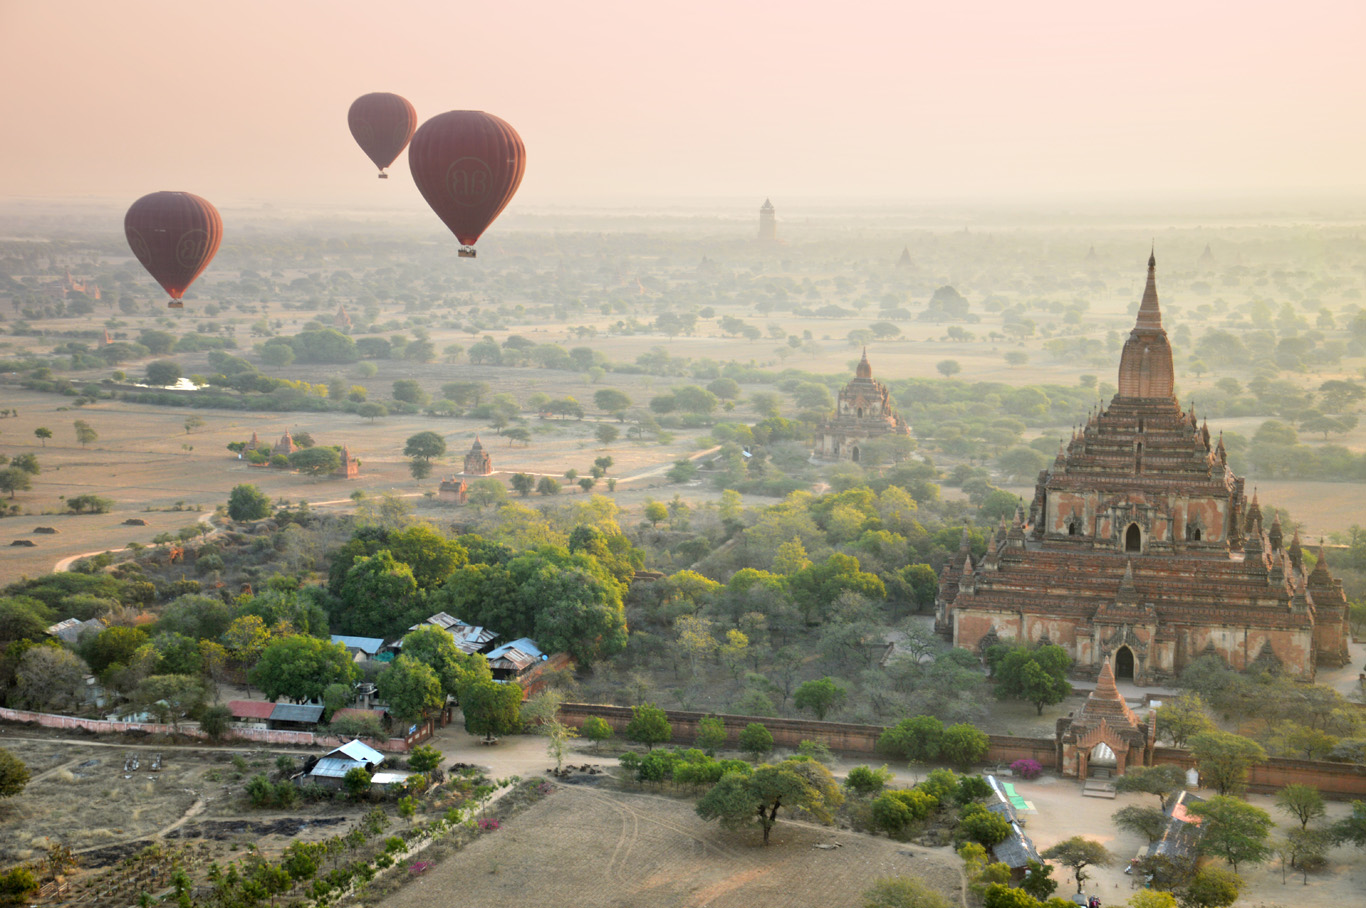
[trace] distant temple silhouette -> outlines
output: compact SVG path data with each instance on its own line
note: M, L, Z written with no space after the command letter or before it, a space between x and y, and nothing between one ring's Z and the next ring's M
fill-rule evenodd
M777 241L776 226L776 212L770 200L766 198L759 212L759 230L758 237L760 241Z

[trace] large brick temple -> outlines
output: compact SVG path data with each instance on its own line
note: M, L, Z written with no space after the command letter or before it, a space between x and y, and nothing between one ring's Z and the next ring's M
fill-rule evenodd
M980 650L997 641L1051 642L1067 649L1080 673L1096 676L1109 657L1116 677L1149 683L1170 679L1199 657L1213 653L1236 670L1265 667L1310 680L1319 665L1345 665L1348 639L1345 596L1320 550L1311 570L1296 533L1287 545L1278 519L1265 529L1256 494L1247 500L1243 480L1229 469L1224 445L1175 398L1171 347L1162 324L1156 288L1154 256L1149 258L1147 282L1135 324L1122 350L1117 393L1107 407L1092 414L1039 477L1028 515L1021 507L1011 525L1000 527L980 563L974 564L966 541L941 576L936 605L936 628L958 647Z
M836 410L816 428L813 456L822 460L861 462L864 446L869 441L894 435L909 436L909 427L893 406L888 387L874 378L865 347L854 378L838 393Z

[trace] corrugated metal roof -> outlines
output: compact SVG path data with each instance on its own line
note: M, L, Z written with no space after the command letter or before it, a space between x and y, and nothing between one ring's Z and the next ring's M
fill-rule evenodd
M324 711L324 706L315 706L277 703L268 718L272 721L281 721L305 723L318 723Z
M234 718L246 718L269 719L277 704L266 701L250 701L234 700L229 701L228 705Z
M1023 832L1017 823L1011 823L1012 834L1003 841L995 845L991 850L996 860L1005 863L1013 869L1025 868L1029 861L1041 862L1041 858L1031 840Z
M377 772L372 775L372 784L379 785L384 785L402 783L414 773L402 772Z
M363 763L369 763L378 764L383 762L384 758L383 754L359 740L352 740L338 747L326 754L324 758L342 757Z
M331 643L340 643L348 649L357 649L369 655L374 655L382 647L384 642L382 638L341 635L331 635Z
M324 757L317 762L309 775L328 778L343 778L350 770L359 766L363 768L364 764L353 760Z

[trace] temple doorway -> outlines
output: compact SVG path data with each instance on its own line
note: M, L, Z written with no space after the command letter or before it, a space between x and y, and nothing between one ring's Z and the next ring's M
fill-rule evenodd
M1130 524L1125 535L1125 552L1141 552L1142 548L1142 536L1141 531L1137 524Z
M1087 761L1087 778L1111 779L1116 773L1118 760L1111 747L1104 742L1099 742L1092 750Z
M860 462L861 454L860 450L858 446L853 446L851 452L851 460L856 463Z
M1117 680L1126 680L1133 681L1135 674L1135 658L1131 649L1127 646L1122 646L1115 652L1114 667L1114 673Z

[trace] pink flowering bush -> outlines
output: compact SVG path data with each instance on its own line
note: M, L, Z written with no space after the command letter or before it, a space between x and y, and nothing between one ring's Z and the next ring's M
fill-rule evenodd
M1042 772L1042 766L1038 761L1026 758L1018 760L1011 764L1010 768L1014 774L1028 780L1036 779Z
M477 826L480 830L485 832L498 830L500 826L499 820L495 818L485 818L477 821Z

